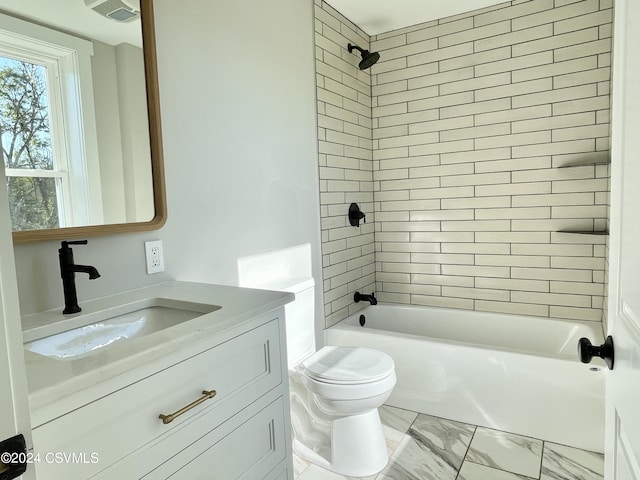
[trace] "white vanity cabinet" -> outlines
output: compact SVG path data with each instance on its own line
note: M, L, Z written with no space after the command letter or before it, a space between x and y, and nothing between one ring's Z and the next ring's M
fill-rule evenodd
M290 431L288 383L285 340L284 309L281 307L242 323L242 329L235 328L231 339L213 335L189 347L186 359L184 351L174 353L178 360L128 385L36 427L33 431L34 453L41 456L35 466L38 479L124 479L293 480ZM168 424L158 417L177 413Z

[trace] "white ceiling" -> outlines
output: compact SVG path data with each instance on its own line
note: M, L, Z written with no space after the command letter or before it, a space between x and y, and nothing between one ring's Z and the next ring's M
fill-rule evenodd
M454 15L505 2L502 0L324 0L330 5L358 26L370 36Z
M4 11L11 14L15 14L25 19L32 20L43 25L48 25L68 32L77 34L86 38L96 39L112 45L116 45L125 42L134 45L141 46L141 28L139 20L128 23L121 23L104 17L85 6L84 0L0 0L0 13Z
M327 0L329 4L371 36L409 26L501 3L505 0ZM94 38L113 45L123 42L141 46L140 22L120 23L102 17L85 6L83 0L0 0L0 11L8 12L90 38Z

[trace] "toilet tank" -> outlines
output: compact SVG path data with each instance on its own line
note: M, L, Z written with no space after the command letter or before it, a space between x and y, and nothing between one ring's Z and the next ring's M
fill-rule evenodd
M313 277L289 285L285 285L277 289L295 293L295 300L285 306L285 311L287 346L288 361L289 367L293 367L315 352L315 324L314 320L315 286Z

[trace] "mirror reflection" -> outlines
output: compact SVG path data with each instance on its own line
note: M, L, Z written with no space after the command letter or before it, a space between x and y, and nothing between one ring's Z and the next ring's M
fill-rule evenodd
M0 143L7 181L13 231L22 231L151 221L155 214L139 0L80 0L72 2L52 2L48 0L0 0Z

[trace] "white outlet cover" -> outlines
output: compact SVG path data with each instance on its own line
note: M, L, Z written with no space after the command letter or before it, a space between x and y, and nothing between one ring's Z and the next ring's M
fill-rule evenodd
M159 273L164 271L164 260L163 255L162 240L151 241L145 242L145 254L146 258L147 274ZM157 249L157 255L153 254Z

